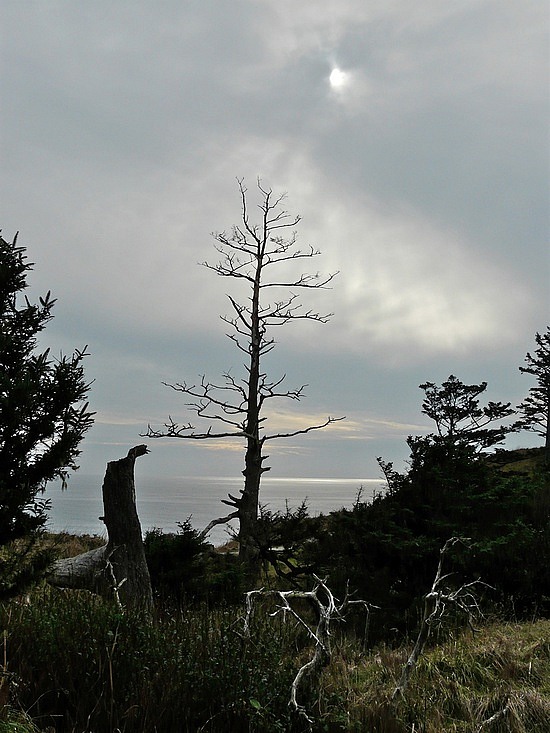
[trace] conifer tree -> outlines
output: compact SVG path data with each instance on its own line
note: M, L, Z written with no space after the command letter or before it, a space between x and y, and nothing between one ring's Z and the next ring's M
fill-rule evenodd
M27 287L27 274L33 265L26 260L24 248L16 246L17 236L11 244L0 237L0 596L7 596L19 590L44 567L48 557L35 548L35 540L47 518L48 503L40 498L48 481L67 478L67 470L77 468L75 461L80 452L77 447L94 420L86 399L90 386L84 379L83 361L86 355L85 350L77 350L69 357L51 358L49 349L41 351L38 347L38 337L52 318L52 311L55 301L49 292L35 305L22 295Z
M503 441L512 428L501 425L495 427L494 422L505 419L514 413L510 403L505 403L488 401L485 406L481 406L479 398L487 388L487 382L471 385L463 383L455 375L451 375L439 386L431 382L419 385L425 393L421 411L435 422L437 434L430 436L433 442L443 442L450 445L459 444L470 447L476 452L480 452Z
M550 325L544 334L536 333L535 340L537 346L533 355L528 352L525 358L526 366L519 366L520 372L530 374L536 378L536 385L530 388L529 393L517 408L520 414L520 419L517 423L517 427L532 431L545 438L545 448L546 460L550 461Z

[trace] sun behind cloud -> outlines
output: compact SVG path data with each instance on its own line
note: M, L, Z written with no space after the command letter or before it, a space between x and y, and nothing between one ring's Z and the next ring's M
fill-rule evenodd
M343 89L349 84L350 80L350 74L337 67L334 67L331 72L329 76L329 83L332 89L338 91Z

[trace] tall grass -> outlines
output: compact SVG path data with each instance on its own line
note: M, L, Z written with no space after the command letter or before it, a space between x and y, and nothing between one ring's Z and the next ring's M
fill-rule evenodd
M65 733L184 733L188 731L278 733L304 730L304 722L288 709L290 686L298 668L309 658L312 643L304 632L257 609L250 638L244 637L240 608L203 607L161 611L152 624L136 615L124 615L116 608L87 594L46 589L31 595L30 602L1 605L0 620L5 631L4 676L12 681L11 707L18 705L40 728ZM360 733L548 733L550 716L550 620L531 624L488 626L475 636L454 630L439 644L426 651L414 671L405 697L392 702L391 697L410 649L382 646L366 652L361 640L341 630L335 634L332 663L324 670L317 688L300 690L300 698L315 718L314 732L350 731Z
M18 674L18 701L41 727L54 726L56 731L126 733L204 731L278 731L294 729L286 703L293 674L292 662L281 657L281 651L293 643L286 627L256 618L252 641L241 636L241 624L235 610L202 608L165 615L151 624L139 616L127 615L85 593L66 593L47 590L24 605L4 607L1 620L7 631L7 658L9 668Z
M347 664L334 665L326 670L321 689L319 708L325 711L325 715L335 720L340 709L341 730L376 733L473 733L547 733L550 729L550 621L543 620L530 624L499 624L487 626L473 636L471 631L452 634L450 639L426 652L416 667L405 697L392 701L392 695L410 650L403 647L392 649L383 646L364 656L350 654L349 644L344 643L347 653Z

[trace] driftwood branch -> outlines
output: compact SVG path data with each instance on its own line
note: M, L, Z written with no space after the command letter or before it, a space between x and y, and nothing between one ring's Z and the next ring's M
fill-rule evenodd
M418 636L412 652L403 668L400 680L392 695L392 699L404 695L408 685L410 677L425 647L433 627L441 621L449 606L453 606L463 611L468 617L470 624L473 616L480 613L479 605L471 589L480 584L486 585L479 580L465 584L454 590L445 587L442 583L450 576L442 572L444 555L457 543L468 543L470 539L454 537L447 540L440 552L439 562L431 590L424 597L423 616Z
M480 733L484 728L491 725L501 719L507 716L510 710L510 703L508 702L503 708L481 723L477 728L476 733Z
M325 581L313 574L316 585L311 591L292 590L288 591L268 590L262 589L250 591L246 594L246 613L244 625L245 636L250 636L250 623L253 607L253 598L258 596L271 597L275 598L278 602L276 609L269 615L273 617L281 613L285 619L288 614L300 625L305 629L314 643L314 653L310 660L299 669L292 683L289 703L290 707L310 724L314 723L304 707L298 703L298 689L304 677L319 674L322 668L328 665L331 657L330 626L333 620L343 620L347 611L351 605L361 605L369 614L371 606L364 600L352 600L347 592L343 601L339 603ZM310 601L317 611L318 617L316 628L312 628L291 605L292 599L306 599Z
M77 589L84 588L100 593L102 584L100 570L104 566L107 547L107 544L100 547L71 558L60 560L54 563L53 569L49 579L50 584L60 587Z
M206 538L210 531L216 526L221 524L225 524L239 516L239 512L236 511L224 517L221 517L213 520L199 533L199 537L201 540Z

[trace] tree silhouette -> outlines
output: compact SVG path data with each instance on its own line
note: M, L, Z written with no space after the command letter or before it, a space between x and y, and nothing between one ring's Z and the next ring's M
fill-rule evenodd
M11 244L0 237L0 548L12 542L12 552L2 552L0 563L0 596L15 592L45 566L46 558L33 548L33 539L46 521L47 503L39 498L48 481L58 478L66 479L67 469L75 468L81 439L94 421L85 399L90 388L84 379L83 363L86 349L56 360L51 358L49 349L41 352L37 348L37 337L53 317L52 310L55 302L49 292L34 305L26 297L21 303L19 296L27 287L26 275L32 266L26 259L23 248L16 246L17 236Z
M451 375L440 387L430 381L419 386L426 393L422 405L422 411L436 423L437 435L432 437L435 442L442 441L448 444L460 443L472 447L477 451L481 451L503 441L512 428L501 425L490 427L494 422L502 420L514 413L509 403L505 403L488 401L485 406L480 406L479 398L487 388L487 382L471 385L463 383L455 375Z
M547 327L546 333L541 335L537 332L535 336L536 348L533 355L528 352L525 358L526 366L519 366L520 372L533 375L536 379L536 385L530 388L528 395L517 407L520 414L520 419L517 423L517 427L527 429L545 437L545 450L546 460L550 462L550 327Z
M284 387L285 375L272 379L262 369L262 358L274 349L273 329L300 320L326 323L332 314L322 314L303 307L299 300L298 291L327 288L337 273L326 275L301 273L294 277L285 276L286 265L316 258L321 253L312 247L301 249L297 246L296 227L300 220L300 216L291 216L283 208L284 195L276 196L258 180L257 186L261 196L259 223L253 223L250 219L246 188L242 179L237 181L241 198L241 223L229 232L214 233L215 247L221 258L217 264L201 263L221 277L235 280L246 285L249 299L241 301L228 293L232 315L221 317L230 328L228 336L237 348L247 357L244 376L239 380L228 372L224 373L221 383L212 383L203 376L197 385L184 382L166 385L188 397L187 407L199 417L210 421L210 427L199 433L191 423L181 425L170 418L160 431L149 426L146 435L151 438L172 437L195 440L234 438L245 441L244 471L244 485L238 497L230 495L224 502L235 510L230 515L213 521L208 528L237 517L239 521L239 552L241 560L252 569L257 566L258 550L255 538L258 516L261 476L270 469L264 463L267 457L264 452L265 444L275 439L292 437L325 427L341 418L328 417L324 422L288 432L266 433L264 409L268 401L278 399L301 400L306 384L292 390Z

